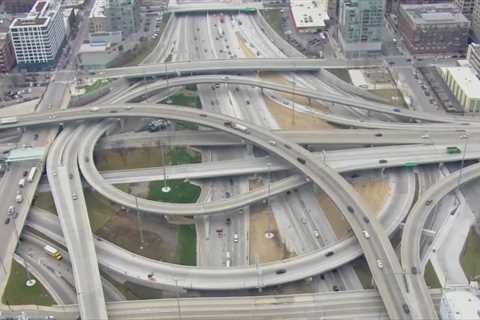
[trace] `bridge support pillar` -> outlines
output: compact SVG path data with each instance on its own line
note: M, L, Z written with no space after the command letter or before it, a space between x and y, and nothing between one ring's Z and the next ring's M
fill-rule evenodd
M247 153L250 155L253 155L253 144L247 143L246 146Z
M311 101L311 97L308 97L308 106L311 107L312 105Z

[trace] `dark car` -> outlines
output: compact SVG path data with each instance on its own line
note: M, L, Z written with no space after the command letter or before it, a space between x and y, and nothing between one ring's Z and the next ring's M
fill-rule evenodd
M335 255L334 254L334 252L332 251L330 251L326 253L325 256L328 257Z
M10 220L10 217L7 217L4 222L4 224L9 224Z
M381 164L384 164L388 162L387 160L383 159L379 160L380 165Z
M350 206L347 206L347 210L351 213L354 213L354 209Z
M434 201L430 200L427 200L425 204L427 206L432 205L430 204Z
M402 307L405 313L409 314L410 312L410 310L407 304L403 304Z
M276 271L276 274L282 274L286 273L286 269L280 269Z

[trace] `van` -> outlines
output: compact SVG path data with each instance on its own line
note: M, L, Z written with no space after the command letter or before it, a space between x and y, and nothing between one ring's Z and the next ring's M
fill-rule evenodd
M238 243L239 241L239 236L236 232L233 236L233 242Z
M23 179L20 179L18 184L20 188L23 188L25 185L25 178L21 178Z

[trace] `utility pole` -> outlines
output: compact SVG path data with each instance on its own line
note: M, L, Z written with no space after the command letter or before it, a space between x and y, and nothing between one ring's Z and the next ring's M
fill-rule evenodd
M295 93L296 79L296 75L294 71L293 74L293 86L292 84L293 90L292 108L292 125L295 125L295 104L296 104L295 100L296 96Z

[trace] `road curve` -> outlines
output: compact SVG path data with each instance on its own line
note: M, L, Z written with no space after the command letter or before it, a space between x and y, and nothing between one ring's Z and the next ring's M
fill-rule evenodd
M393 248L385 232L375 219L366 220L370 215L357 192L335 171L314 160L310 152L299 146L272 134L269 130L229 117L195 110L191 110L155 105L151 106L147 105L123 105L119 106L102 106L95 110L69 111L55 112L56 121L67 120L78 120L78 116L85 118L113 118L131 117L164 118L174 120L187 121L224 131L238 136L255 145L259 146L281 158L292 165L310 179L331 198L350 225L359 242L390 317L394 319L401 318L410 318L409 314L405 312L403 306L407 304L405 289L400 265ZM33 115L17 117L20 123L10 125L27 125L28 121L36 120L37 123L48 122L44 115ZM249 132L245 133L223 124L228 121L234 121L249 128ZM378 269L377 260L383 261L384 269ZM369 234L368 238L364 237L365 231ZM276 141L275 146L270 141Z

